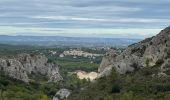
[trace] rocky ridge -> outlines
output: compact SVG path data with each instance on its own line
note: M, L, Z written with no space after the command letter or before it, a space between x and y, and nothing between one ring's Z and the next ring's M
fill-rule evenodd
M109 74L111 70L113 67L121 74L125 74L125 73L134 71L136 69L145 67L152 66L156 65L158 63L162 63L160 71L160 73L162 73L168 70L170 67L169 68L170 62L170 27L167 27L154 37L148 38L140 42L129 46L119 55L113 50L111 50L104 56L101 64L98 70L99 73L98 77L102 77Z
M35 55L25 54L21 54L14 58L0 58L0 71L3 72L10 77L16 79L26 82L29 82L29 77L27 76L34 74L39 74L44 75L48 77L48 82L57 82L63 79L59 72L59 70L58 65L52 63L48 63L48 59L43 55Z

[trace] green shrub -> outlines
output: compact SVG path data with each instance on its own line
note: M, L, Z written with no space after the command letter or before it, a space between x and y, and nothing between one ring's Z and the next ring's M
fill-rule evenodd
M112 96L107 96L102 99L104 100L114 100Z
M161 65L165 62L164 61L163 59L159 59L158 61L157 59L156 65Z
M112 89L112 91L110 92L115 93L120 93L120 89L121 89L119 85L117 84L113 84Z
M0 84L4 86L7 86L9 83L9 81L5 80L0 80Z
M120 100L133 100L133 92L131 90L130 92L126 92L124 93L120 96Z

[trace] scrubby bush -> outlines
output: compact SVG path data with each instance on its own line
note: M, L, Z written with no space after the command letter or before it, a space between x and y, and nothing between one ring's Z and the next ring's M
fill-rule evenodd
M120 93L120 89L121 89L119 85L117 84L113 84L112 89L112 91L110 92L115 93Z
M104 100L114 100L113 96L107 96L102 99Z
M159 59L158 61L157 59L156 65L160 65L164 63L164 60L163 59Z
M133 92L131 90L130 92L126 92L124 93L120 96L120 100L133 100Z
M112 100L112 96L114 99L115 100L164 100L163 98L167 98L165 100L168 100L169 96L169 95L165 93L170 93L170 87L169 83L168 78L162 78L155 76L156 77L152 77L153 74L157 74L159 71L159 67L157 66L153 66L149 67L145 67L132 73L130 73L123 75L117 74L113 68L113 70L111 74L109 76L98 79L96 82L89 85L86 90L81 91L80 93L72 94L69 99L72 100L101 100L108 99ZM85 96L90 96L90 98L89 98ZM81 99L82 96L85 99Z

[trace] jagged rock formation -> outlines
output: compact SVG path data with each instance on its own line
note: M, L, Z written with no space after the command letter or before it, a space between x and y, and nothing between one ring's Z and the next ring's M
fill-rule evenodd
M105 56L103 58L99 68L98 67L98 71L99 73L97 78L98 78L109 75L113 66L112 64L114 63L114 59L116 59L117 55L116 51L115 51L111 49L111 50L107 52Z
M53 100L67 100L68 96L70 95L70 91L67 89L60 89L53 98Z
M108 52L104 58L103 56L103 60L98 70L100 74L99 73L99 77L102 76L103 76L108 73L111 69L113 66L120 74L124 74L127 72L131 72L138 68L146 67L148 66L152 66L161 61L164 62L165 62L161 67L162 70L160 71L164 71L170 68L166 65L170 65L170 27L168 27L163 30L157 35L151 38L146 39L138 43L130 45L119 55L118 55L113 51Z
M4 73L10 77L24 81L24 82L28 82L28 76L24 67L23 66L18 60L14 59L0 59L0 71L4 72Z
M46 75L48 78L50 83L51 82L57 82L63 79L59 73L59 69L57 65L52 63L48 63L48 59L45 56L41 55L33 55L25 54L21 54L14 58L1 58L0 61L0 71L4 72L7 75L13 78L24 81L25 82L29 82L29 77L27 76L33 74L37 74Z
M111 49L111 50L107 52L105 56L103 57L102 61L98 70L98 72L102 72L103 70L114 62L115 57L117 57L117 55L116 51L115 51Z

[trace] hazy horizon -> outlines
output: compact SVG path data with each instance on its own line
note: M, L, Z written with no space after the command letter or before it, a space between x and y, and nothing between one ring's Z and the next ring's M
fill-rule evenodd
M90 38L88 39L92 38L105 39L134 39L141 40L146 38L139 37L139 38L132 37L128 37L118 36L120 37L116 36L112 36L114 35L108 36L103 37L105 36L70 36L66 35L68 36L60 35L0 35L0 37L57 37L70 38ZM151 37L146 37L149 38Z

